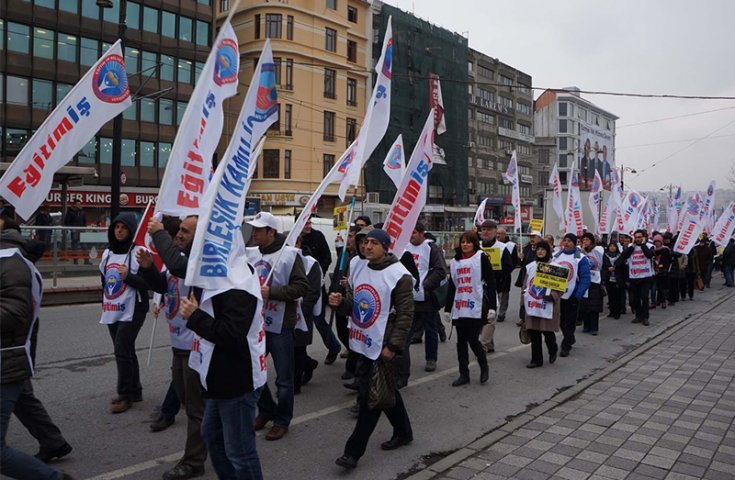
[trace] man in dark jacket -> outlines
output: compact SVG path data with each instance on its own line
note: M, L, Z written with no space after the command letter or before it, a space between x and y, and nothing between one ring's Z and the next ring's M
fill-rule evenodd
M690 254L697 255L699 266L704 284L706 288L710 288L712 274L714 267L714 258L717 253L715 245L709 238L707 234L703 233L699 241Z
M570 272L567 287L560 301L560 325L563 335L563 339L561 343L560 357L568 357L573 346L576 342L575 332L581 301L584 297L591 283L590 273L591 269L589 260L580 250L577 246L577 236L568 232L562 239L562 249L552 256L552 263L569 268Z
M731 238L724 249L722 257L723 272L725 279L725 286L730 287L735 287L735 238Z
M496 239L497 225L493 220L487 220L482 223L480 230L480 235L483 249L496 249L499 251L500 263L500 269L496 268L497 264L492 266L496 281L496 288L500 301L497 318L489 319L488 323L484 326L480 338L480 340L487 352L491 353L495 351L494 346L494 337L495 323L504 321L508 306L510 288L511 284L511 277L513 269L513 261L511 255L507 250L503 244Z
M86 226L87 222L86 219L86 215L79 200L77 200L68 208L64 218L64 226L81 227ZM72 230L70 235L71 241L71 250L74 250L74 263L77 263L80 247L80 230Z
M647 245L648 234L645 230L639 229L634 232L634 242L622 251L621 256L621 260L627 263L628 269L628 281L630 285L631 306L635 315L633 323L641 323L645 326L649 326L649 297L654 271L653 267L654 249Z
M322 231L316 230L312 227L311 219L309 219L304 226L301 236L302 240L302 246L307 248L311 252L311 256L317 260L321 268L323 275L326 275L329 267L332 261L331 250Z
M368 404L368 392L370 388L370 372L379 360L385 364L387 377L393 376L395 371L394 358L404 347L413 318L413 289L414 279L393 254L387 253L391 242L389 235L381 229L368 232L364 251L367 263L351 274L346 294L330 293L329 304L346 315L352 314L351 325L355 331L350 338L350 344L354 351L360 351L357 377L360 383L358 396L359 412L357 422L352 434L345 445L344 454L336 460L336 464L346 469L353 469L365 451L369 439L383 410L393 426L393 437L380 445L383 450L392 450L412 442L413 436L410 421L400 393L397 389L392 390L395 396L395 406L386 409L370 408ZM375 338L382 338L381 342L371 342ZM386 282L376 281L382 277Z

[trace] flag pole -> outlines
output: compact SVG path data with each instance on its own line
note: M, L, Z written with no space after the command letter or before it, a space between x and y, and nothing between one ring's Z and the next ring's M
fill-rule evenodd
M339 283L344 266L347 250L347 241L345 241L345 245L341 254L337 270L333 275L331 284L330 285L330 293L336 292L336 287ZM356 196L353 194L348 212L347 223L347 230L346 237L349 237L349 229L351 225L356 201ZM329 328L331 331L336 313L334 309L331 309L329 324Z
M158 314L154 314L154 319L152 327L151 335L149 344L149 348L147 358L146 367L150 367L152 352L156 327L158 316Z

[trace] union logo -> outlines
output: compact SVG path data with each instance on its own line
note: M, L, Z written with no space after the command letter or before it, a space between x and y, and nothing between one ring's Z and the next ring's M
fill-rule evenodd
M392 77L392 38L387 39L387 46L385 50L385 54L382 69L382 74L389 79Z
M275 66L271 63L262 64L256 100L256 109L259 114L266 117L274 113L277 108L277 91L275 87Z
M528 293L532 296L531 297L537 300L541 300L544 295L545 288L534 285L535 276L533 276L530 281L530 285L528 289Z
M560 266L568 268L569 271L567 280L570 281L574 278L575 272L574 266L569 262L567 261L562 261L557 263Z
M107 300L113 300L121 296L127 289L119 270L122 265L115 263L107 265L105 276L104 295Z
M259 278L260 283L261 287L265 282L270 272L272 267L270 263L262 259L253 265L257 274ZM272 284L272 277L271 282Z
M180 302L180 296L178 279L176 277L170 276L168 280L168 284L166 293L165 314L167 319L170 320L174 319L178 313Z
M237 77L239 65L238 45L232 40L227 38L222 40L217 48L213 78L214 82L219 86L226 84L237 82Z
M116 104L125 101L130 95L127 74L123 59L120 55L112 54L104 58L99 64L93 73L92 84L94 95L104 102Z
M365 329L373 325L380 315L381 309L381 303L380 298L376 290L370 284L361 284L354 290L354 296L352 318L353 322L360 328Z
M397 170L402 168L402 163L401 159L402 147L399 145L397 145L391 153L386 164L389 169Z

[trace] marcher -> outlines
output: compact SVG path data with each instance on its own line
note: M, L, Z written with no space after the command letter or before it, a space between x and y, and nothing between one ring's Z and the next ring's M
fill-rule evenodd
M654 267L656 290L656 298L653 307L660 305L662 309L666 309L667 305L669 281L669 272L671 268L672 260L670 248L664 245L664 239L662 235L658 234L653 238L654 248Z
M714 258L717 253L715 245L709 238L707 234L703 233L691 253L697 256L702 279L704 283L705 288L710 288L711 284L712 273L714 268Z
M248 222L253 227L252 238L256 246L247 248L248 262L255 268L261 283L261 294L263 299L266 336L266 352L271 355L276 371L277 402L275 401L267 384L263 388L258 405L258 416L255 423L256 430L262 430L269 421L273 419L273 425L265 437L269 441L280 440L287 432L293 415L294 395L294 331L297 321L298 299L303 297L308 291L309 285L304 266L297 249L284 245L285 237L279 233L278 220L271 213L261 212ZM264 283L271 273L269 284Z
M497 296L495 290L495 278L488 258L481 249L479 238L474 231L462 233L455 256L450 265L450 276L445 310L451 313L452 323L457 330L457 355L459 366L459 376L451 385L458 386L470 383L468 345L476 356L480 370L480 383L486 383L489 378L488 359L478 337L489 316L496 316Z
M496 231L496 235L499 242L503 243L505 245L505 249L510 253L512 261L513 269L520 265L520 258L519 254L518 247L514 242L509 240L506 229L503 227L498 227Z
M47 227L53 225L53 221L51 216L49 207L47 204L43 204L34 219L34 225L37 226ZM49 229L38 229L36 232L37 238L49 247L51 246L52 235L53 231Z
M303 262L309 284L308 293L301 298L299 307L306 326L306 331L298 328L294 329L294 394L301 394L301 386L310 382L314 371L318 366L318 362L309 356L307 350L308 346L312 344L315 318L323 314L322 294L323 288L323 275L318 261L312 256L309 247L304 246L302 241L303 235L297 239L295 247L300 250L299 254Z
M686 254L684 254L673 252L673 245L672 240L673 236L669 231L663 234L663 245L671 251L671 261L668 278L669 277L667 289L668 294L667 296L668 304L671 306L675 305L679 299L679 285L680 281L685 275L685 268L688 260Z
M64 217L64 225L72 227L81 227L86 226L87 222L86 215L79 200L76 200L72 205L67 208L67 211ZM75 229L70 231L71 246L73 260L73 264L77 264L79 258L82 254L81 250L80 237L81 232Z
M625 288L625 274L622 267L617 261L620 257L619 245L616 241L612 241L607 247L605 254L608 260L609 264L607 268L608 272L605 282L606 290L608 294L609 318L619 319L625 310L625 298L624 294Z
M548 263L552 260L551 247L546 241L538 241L536 245L536 259L524 267L523 282L524 286L522 294L523 299L524 321L525 327L531 340L531 360L526 368L537 368L543 366L542 336L548 350L550 365L557 360L558 347L555 332L560 331L560 314L561 310L560 301L562 292L541 288L534 285L534 277L539 263Z
M394 255L388 252L391 241L390 236L382 230L372 230L367 234L365 250L366 262L357 263L351 271L346 294L330 293L329 306L340 309L346 316L352 311L350 345L359 354L357 379L361 382L358 394L359 412L357 422L352 434L346 443L343 455L336 460L336 464L346 469L354 469L364 453L369 439L383 410L393 427L393 437L380 445L383 450L392 450L409 443L413 440L411 425L401 394L395 386L395 356L403 350L413 317L413 289L414 279ZM386 396L395 397L394 406L383 409L370 407L368 396L372 369L382 368L385 374L384 378L393 386L383 392Z
M644 229L639 229L634 232L634 243L621 252L621 259L627 263L632 308L635 315L632 323L641 323L647 327L649 324L649 296L653 274L654 274L652 260L654 256L654 250L647 245L647 233Z
M572 347L576 342L575 334L576 324L579 313L579 304L590 286L590 265L588 260L577 247L577 236L568 232L562 239L563 248L553 255L552 263L569 269L567 288L561 297L560 306L560 327L563 334L563 338L559 355L563 357L569 356Z
M323 233L320 231L313 228L311 218L305 223L301 237L302 246L307 248L311 252L310 256L317 260L324 275L325 276L332 261L332 254L328 243Z
M134 213L121 213L111 224L108 230L109 245L102 256L100 265L103 293L102 313L100 323L106 324L113 342L118 375L117 386L117 395L112 401L110 409L111 413L122 413L129 409L133 402L142 402L142 387L140 381L139 365L135 348L135 341L145 319L149 308L148 285L138 274L139 268L135 253L141 248L133 246L133 238L137 225Z
M488 323L484 325L480 336L480 340L487 353L491 353L495 352L494 335L496 321L502 323L505 319L505 314L507 310L511 280L511 276L513 268L512 259L510 255L501 243L497 241L496 236L497 224L491 220L486 220L481 225L480 230L481 246L483 250L494 248L499 249L501 269L497 269L493 265L493 273L495 277L495 284L499 299L499 306L496 319L488 318ZM485 252L489 255L489 250Z
M722 259L722 266L725 279L725 287L735 287L735 238L731 238L723 250Z
M586 296L581 299L579 316L583 323L583 333L589 333L594 336L598 335L599 327L599 316L604 310L603 299L604 293L602 288L603 282L603 276L607 276L608 263L602 247L596 245L596 241L594 235L590 232L585 232L582 236L581 244L582 246L582 251L587 258L590 266L590 285Z
M699 264L699 256L692 250L688 255L688 259L685 271L685 277L679 282L679 291L682 302L688 297L690 301L693 301L694 289L696 278L701 278L702 274Z
M330 293L335 292L344 293L344 285L346 284L349 273L349 269L352 259L360 255L358 244L357 236L361 229L356 225L352 225L349 229L346 244L345 256L343 264L340 256L339 262L333 273L330 288ZM342 315L337 312L333 312L336 326L337 337L347 351L340 355L344 358L349 358L349 341L348 318ZM324 363L328 365L334 363L341 350L338 346L331 347ZM349 374L348 377L342 379L350 379L354 377L354 365L346 366L344 374Z
M189 216L182 221L173 242L161 223L156 220L151 220L148 225L148 231L161 258L168 261L162 272L158 272L149 253L141 249L135 256L140 268L140 274L152 290L163 295L164 303L163 311L169 327L172 356L171 372L173 384L178 398L184 406L187 416L187 432L184 454L175 467L163 474L163 480L187 479L203 475L207 452L201 433L201 427L205 406L198 373L188 365L195 333L186 327L186 320L181 316L180 307L182 298L188 297L190 289L184 282L186 275L188 257L190 254L197 223L197 216Z

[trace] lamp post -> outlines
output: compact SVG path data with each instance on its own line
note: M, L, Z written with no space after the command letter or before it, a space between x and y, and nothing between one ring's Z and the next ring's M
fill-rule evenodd
M623 179L625 171L627 171L634 174L638 173L636 170L630 167L625 167L621 165L621 190L625 189L624 188L624 183Z
M113 119L113 137L112 152L111 175L111 196L110 215L111 219L116 218L119 213L120 207L120 188L121 166L122 116L122 112ZM120 40L121 49L123 58L125 54L126 10L127 0L120 0L119 5L119 13L118 36ZM100 8L112 8L113 4L112 0L97 0L96 3Z

